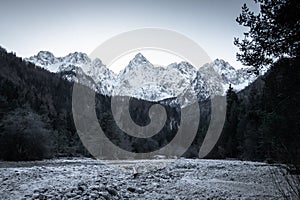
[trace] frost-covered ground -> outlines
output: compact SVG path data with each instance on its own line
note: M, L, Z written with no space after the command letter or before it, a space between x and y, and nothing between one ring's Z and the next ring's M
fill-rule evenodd
M0 198L5 199L118 199L231 199L281 199L280 193L277 190L270 171L277 168L264 163L235 161L191 159L178 159L173 162L166 160L101 161L79 158L81 159L69 159L49 160L34 162L0 162ZM138 171L138 175L134 175L133 171Z

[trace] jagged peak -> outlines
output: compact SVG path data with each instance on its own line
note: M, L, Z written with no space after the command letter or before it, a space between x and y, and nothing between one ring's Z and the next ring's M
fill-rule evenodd
M150 63L141 53L137 53L139 54L136 54L134 58L130 61L129 65L144 64Z
M48 51L39 51L37 55L36 56L36 57L41 58L53 58L56 56L52 55L54 54Z
M70 53L66 56L61 59L63 59L67 61L68 62L77 62L75 63L80 62L78 63L89 62L90 60L90 59L86 53L78 52L73 52L75 53Z
M219 63L229 63L227 62L222 59L216 58L218 59L216 59L212 62Z
M183 61L179 63L178 66L179 68L189 70L196 70L196 68L188 62L187 61Z
M53 55L54 54L48 51L39 51L36 55L32 56L29 58L25 58L26 61L30 61L37 65L38 66L47 66L53 64L57 61L57 58Z
M124 74L128 72L136 69L140 67L148 67L150 66L154 68L154 64L153 66L141 53L137 53L139 54L136 54L134 58L131 60L130 61L128 65L118 74L118 76L122 76Z
M174 62L176 63L172 63L167 66L167 68L174 68L182 72L191 72L189 73L195 72L198 70L192 65L188 62L187 61L183 61L179 63Z
M227 62L222 59L218 59L218 58L214 60L213 63L215 65L222 68L226 68L231 70L235 70L235 68Z
M201 71L209 69L214 70L220 73L227 72L225 71L230 72L236 71L236 69L227 62L222 59L215 59L215 60L209 63L204 64L202 67L200 67L198 71Z
M70 53L66 56L65 57L75 56L76 57L88 57L86 53L79 52L75 51L76 52Z
M236 70L227 62L221 59L217 59L205 65L198 70L188 62L184 61L177 63L172 63L165 67L156 67L147 60L142 53L137 53L129 63L119 74L115 74L105 66L99 58L91 60L87 54L79 52L71 53L64 57L56 57L51 53L46 51L42 51L38 53L41 58L34 56L32 61L52 72L66 72L70 71L74 73L67 76L68 80L79 81L93 88L97 88L97 91L109 95L129 95L147 100L158 100L171 97L178 97L183 104L188 103L186 99L193 100L195 96L200 99L206 99L211 94L218 94L223 91L222 89L227 88L229 83L233 84L236 89L241 89L251 81L248 81L248 74L244 73L244 69L240 70ZM94 84L90 84L88 77L94 80ZM218 75L218 79L214 75Z
M143 55L142 53L139 53L135 55L134 59L137 60L143 60L147 61L147 60Z

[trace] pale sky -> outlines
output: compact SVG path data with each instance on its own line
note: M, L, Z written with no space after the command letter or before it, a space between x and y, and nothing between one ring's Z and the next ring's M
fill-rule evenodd
M178 32L188 37L198 43L207 53L211 59L221 58L227 61L236 68L240 68L243 65L236 61L235 55L238 49L233 44L233 38L236 36L242 36L242 32L245 30L234 21L241 11L241 7L245 3L255 10L259 10L252 0L147 0L114 0L110 1L92 0L81 1L77 0L6 0L8 1L0 0L0 12L2 17L0 19L0 45L10 51L16 52L18 56L27 57L37 54L40 50L46 50L51 52L56 56L64 56L72 52L78 51L90 54L95 48L108 39L120 33L140 28L151 27L173 30ZM166 64L164 63L154 63L157 64Z

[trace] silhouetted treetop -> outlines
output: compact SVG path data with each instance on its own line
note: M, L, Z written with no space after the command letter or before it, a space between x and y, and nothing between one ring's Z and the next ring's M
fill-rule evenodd
M256 74L262 66L269 65L279 58L285 57L298 57L300 52L300 11L300 0L254 0L260 7L260 12L257 14L250 10L245 3L243 7L240 15L236 20L239 25L249 28L248 32L244 32L244 39L234 38L234 44L238 47L240 51L237 55L237 59L245 65L254 67Z

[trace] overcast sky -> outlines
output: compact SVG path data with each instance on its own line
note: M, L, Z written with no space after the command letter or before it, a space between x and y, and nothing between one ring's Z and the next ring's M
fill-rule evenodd
M252 9L257 10L257 6L253 2L253 0L184 0L180 1L172 0L129 0L112 1L90 0L83 1L73 0L21 0L9 0L5 1L1 0L0 7L1 18L0 19L0 45L10 51L16 52L18 56L27 57L35 54L41 50L47 50L53 52L55 56L63 56L71 52L80 51L89 54L98 46L103 42L113 36L123 32L146 27L152 27L170 29L185 35L199 44L208 54L212 59L221 58L227 61L235 67L240 68L241 64L237 62L235 56L237 49L233 44L233 38L236 36L241 36L244 29L234 21L241 11L241 7L245 2Z

